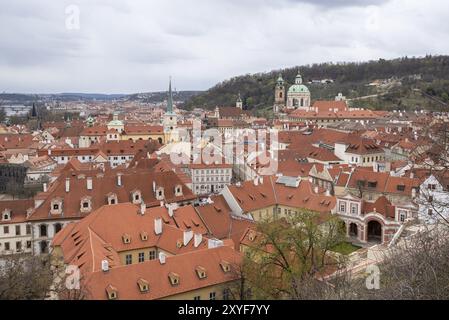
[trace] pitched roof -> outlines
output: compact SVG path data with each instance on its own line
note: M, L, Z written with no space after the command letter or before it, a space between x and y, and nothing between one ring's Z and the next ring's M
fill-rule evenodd
M164 265L157 260L126 266L115 268L106 273L99 271L94 273L87 279L88 291L91 299L103 300L108 299L106 290L109 286L113 286L116 291L119 300L148 300L159 299L232 281L238 279L238 272L235 272L235 266L241 263L241 255L230 247L225 246L217 248L196 251L186 254L167 257ZM144 279L149 285L149 291L143 294L139 289L138 283L139 279ZM206 278L199 279L196 269L200 266L206 273ZM169 278L172 274L179 278L179 283L175 285L171 283ZM232 270L226 273L222 266L223 263L229 264Z
M92 210L99 208L107 203L107 196L114 193L117 197L118 203L126 203L130 201L132 192L137 190L141 192L141 196L148 207L160 206L160 201L156 199L155 191L153 191L153 185L164 188L164 202L171 203L192 200L196 198L188 187L184 185L174 172L169 172L157 173L139 170L125 170L121 176L122 186L118 185L117 171L112 171L93 175L89 177L87 174L81 174L63 173L49 188L44 201L39 207L34 210L30 217L30 220L36 220L81 218L89 214L80 212L81 200L86 196L90 197L91 201ZM60 198L63 202L63 211L62 215L50 215L51 202L56 198ZM183 196L175 196L175 186L181 185ZM87 190L87 179L92 178L92 190ZM67 178L70 186L69 192L66 192L65 186Z

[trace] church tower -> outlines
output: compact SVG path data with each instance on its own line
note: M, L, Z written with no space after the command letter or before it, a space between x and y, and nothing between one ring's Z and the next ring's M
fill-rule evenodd
M173 110L173 98L172 91L171 78L170 76L169 85L169 89L167 101L167 110L165 114L164 115L163 122L165 141L165 143L175 142L177 139L175 134L176 132L177 122L177 118L176 114Z
M277 82L275 88L275 95L274 112L279 112L279 110L285 106L285 83L283 78L281 74L280 74L277 80Z
M242 101L240 93L239 92L238 98L236 104L236 108L238 108L242 110L243 108L243 101Z

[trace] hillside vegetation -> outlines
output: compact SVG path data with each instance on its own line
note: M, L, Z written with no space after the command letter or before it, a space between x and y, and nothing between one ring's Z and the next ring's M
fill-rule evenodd
M191 109L198 107L212 109L217 106L234 106L239 91L243 99L245 108L249 110L261 111L271 107L274 102L274 89L278 75L281 73L287 83L287 87L293 83L299 67L305 83L311 91L313 100L324 99L334 99L337 93L342 92L348 99L374 95L374 97L351 102L355 106L378 109L388 109L399 108L410 109L423 108L440 110L445 108L445 103L449 103L449 56L427 56L422 58L411 58L407 57L391 60L383 60L355 63L323 63L272 71L267 73L249 74L232 78L222 82L201 94L194 96L185 103L184 108ZM332 79L335 83L323 84L307 84L311 80L321 80L324 79ZM376 80L390 80L385 84L378 86L368 86L368 84Z

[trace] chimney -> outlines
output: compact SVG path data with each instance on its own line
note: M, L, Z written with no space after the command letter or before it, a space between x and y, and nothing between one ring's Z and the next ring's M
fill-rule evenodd
M415 199L417 195L417 192L416 188L412 188L412 199Z
M160 252L159 255L159 261L161 265L164 265L166 262L166 254L162 252Z
M43 183L43 192L47 192L48 188L47 190L47 183Z
M259 183L262 185L264 181L264 179L261 175L261 177L259 177Z
M328 189L326 189L326 196L331 196L331 191Z
M320 187L316 186L314 188L314 193L317 194L319 193L319 188Z
M184 231L183 236L183 242L184 246L187 246L192 239L193 237L193 231L191 230L187 231Z
M93 184L92 177L88 177L86 180L87 186L87 190L92 190L93 188Z
M202 235L200 234L195 234L194 237L194 246L195 248L199 247L200 243L201 245L202 239Z
M156 183L154 180L152 185L153 187L153 193L157 192L156 191Z
M167 210L168 208L168 213L170 217L173 217L174 215L174 210L172 206L168 206Z
M410 178L413 179L415 178L414 172L411 172L410 174Z
M160 201L160 207L164 207L164 202L162 201Z
M49 157L51 154L51 149L48 149L48 153L47 151Z
M101 268L103 272L108 272L109 270L109 264L108 260L102 260L101 264Z
M162 219L160 218L154 220L154 230L156 235L161 235L162 233Z
M66 178L65 187L66 194L67 193L71 192L70 191L70 178Z
M146 205L143 201L142 199L142 202L140 206L140 213L141 215L145 215L146 209Z
M117 184L118 186L122 186L122 174L118 173L117 176Z
M258 178L256 177L253 182L254 184L254 186L258 186L258 182L259 182Z

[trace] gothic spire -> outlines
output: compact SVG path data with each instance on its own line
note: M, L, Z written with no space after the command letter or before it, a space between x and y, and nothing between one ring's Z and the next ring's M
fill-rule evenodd
M173 113L173 100L172 91L171 78L170 76L169 84L169 88L167 104L167 113Z

